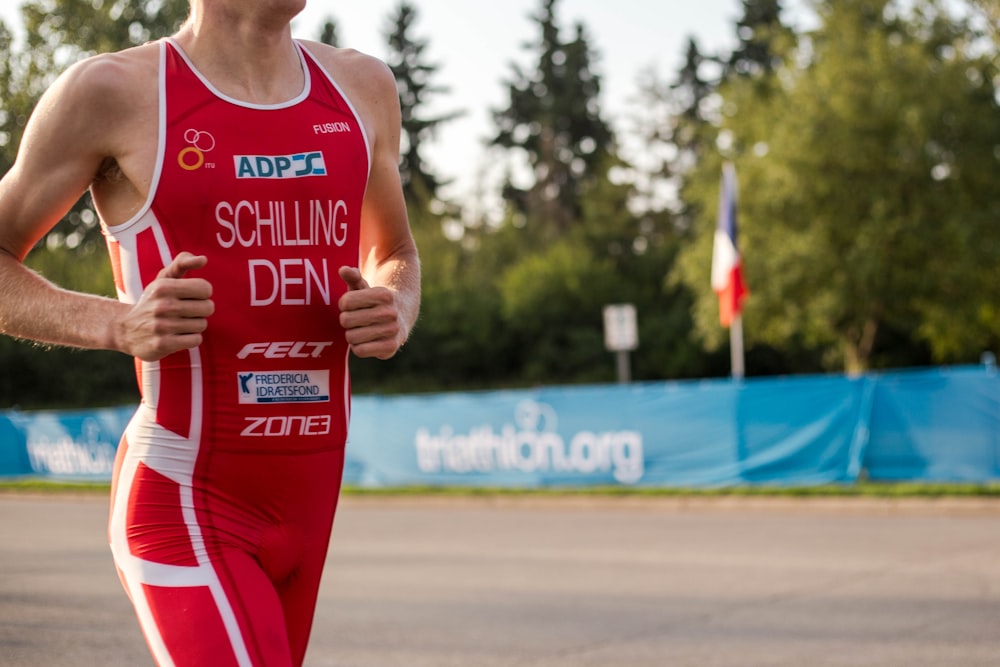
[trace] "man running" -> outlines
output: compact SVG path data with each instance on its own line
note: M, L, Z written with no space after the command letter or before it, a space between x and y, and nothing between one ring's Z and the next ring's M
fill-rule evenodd
M290 22L306 0L191 0L191 17L172 38L85 60L68 69L42 98L26 129L16 163L0 183L0 332L56 345L120 351L135 357L142 401L118 448L108 533L116 565L157 665L278 666L302 665L339 491L350 412L349 355L389 359L405 341L418 315L421 276L398 175L400 113L395 82L384 63L356 52L291 39ZM106 236L119 300L63 290L23 267L23 257L89 188Z

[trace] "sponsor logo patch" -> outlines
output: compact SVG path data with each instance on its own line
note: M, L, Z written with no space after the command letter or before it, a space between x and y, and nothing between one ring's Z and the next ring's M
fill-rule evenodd
M254 355L260 355L270 359L295 358L320 358L326 349L333 345L333 341L323 342L263 342L246 344L236 356L240 359L245 359Z
M328 402L330 398L328 369L318 371L295 371L241 372L237 373L239 400L240 404L270 404L320 402Z
M333 418L329 415L314 415L312 416L291 416L249 417L245 418L245 427L241 433L242 437L257 437L261 438L295 436L322 436L329 435Z
M319 151L315 151L286 155L273 156L263 155L234 155L235 172L238 179L293 179L328 175L323 154Z
M312 126L315 134L348 133L352 131L351 125L349 123L341 121L335 122L328 122L320 124L315 124Z

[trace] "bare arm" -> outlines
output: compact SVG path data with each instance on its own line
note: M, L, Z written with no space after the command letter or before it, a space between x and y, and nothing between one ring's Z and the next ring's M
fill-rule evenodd
M86 98L84 89L91 78L85 66L78 65L64 74L42 98L28 123L16 162L0 183L0 331L13 336L44 342L88 348L114 348L114 340L110 325L120 315L122 306L109 299L62 290L20 264L33 245L51 228L82 194L93 179L103 157L101 143L95 135L97 105Z
M400 114L397 91L390 71L383 64L369 61L366 65L366 84L360 92L359 101L368 120L369 135L374 137L372 152L372 167L361 215L360 271L344 266L339 273L351 289L340 300L341 320L355 356L385 358L392 357L406 341L419 313L421 286L418 254L410 229L399 176Z
M41 342L91 349L113 349L150 360L199 343L211 305L209 285L183 278L185 272L199 267L204 260L179 256L134 306L101 297L62 289L26 268L22 262L35 243L56 224L93 181L104 159L117 158L125 152L123 135L117 128L128 124L121 111L130 108L120 94L131 72L120 56L94 58L71 67L41 99L28 124L15 164L0 182L0 333Z

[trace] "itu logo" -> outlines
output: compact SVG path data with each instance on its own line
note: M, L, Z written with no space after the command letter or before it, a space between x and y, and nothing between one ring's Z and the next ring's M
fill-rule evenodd
M328 175L323 154L319 151L275 156L255 155L241 155L233 156L237 179L292 179Z
M215 138L209 132L189 129L184 132L184 141L189 145L180 151L177 158L179 166L184 170L193 171L202 167L205 163L205 153L211 152L215 147Z

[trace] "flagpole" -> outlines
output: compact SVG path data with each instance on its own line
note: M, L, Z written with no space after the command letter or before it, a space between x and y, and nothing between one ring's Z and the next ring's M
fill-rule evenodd
M717 225L713 242L711 285L719 299L719 313L721 326L730 328L731 375L735 379L741 379L745 376L743 331L741 313L743 299L750 293L743 280L742 261L737 245L737 185L735 167L730 161L723 164Z
M732 378L739 381L745 377L742 315L736 314L733 319L730 329L731 371Z

